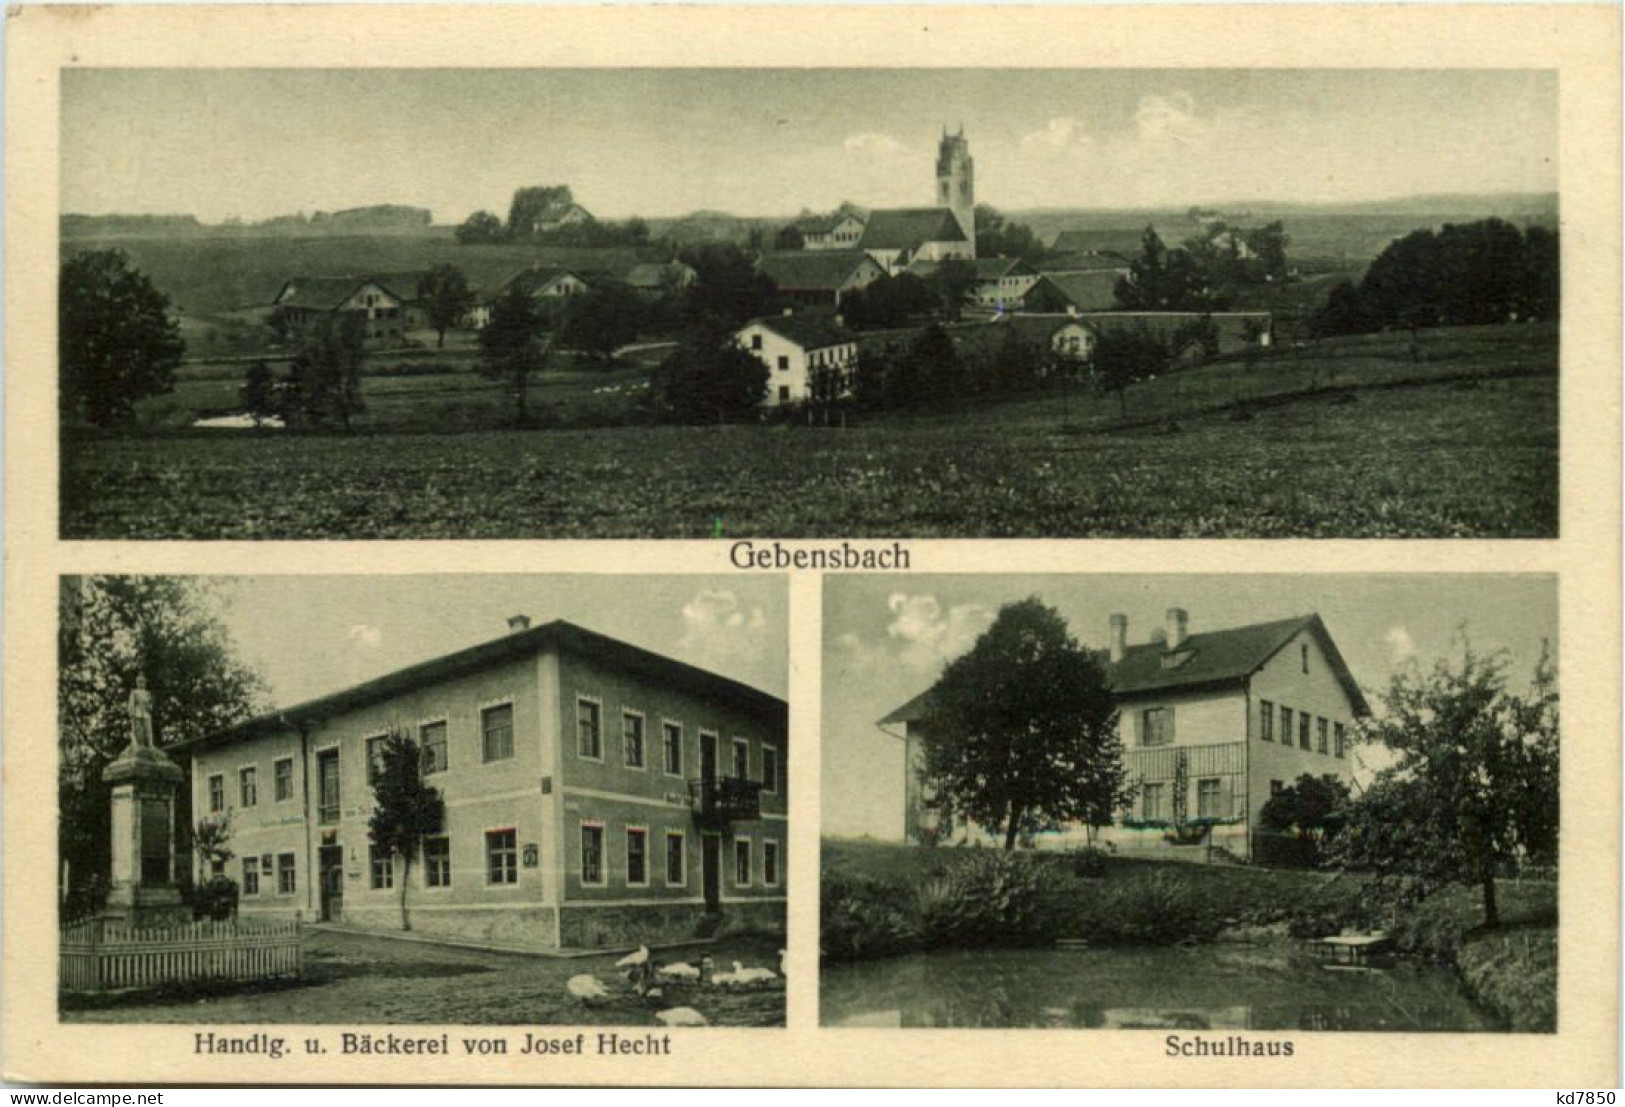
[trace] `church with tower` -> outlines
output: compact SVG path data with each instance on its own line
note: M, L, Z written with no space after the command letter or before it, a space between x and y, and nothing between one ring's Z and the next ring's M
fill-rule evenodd
M936 162L935 207L876 209L864 216L845 210L831 217L829 228L808 225L804 230L806 250L859 250L892 276L917 263L933 263L956 259L973 260L976 255L974 164L962 125L951 135L944 126Z

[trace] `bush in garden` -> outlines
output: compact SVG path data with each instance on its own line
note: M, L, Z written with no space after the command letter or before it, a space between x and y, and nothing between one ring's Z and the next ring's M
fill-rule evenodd
M821 923L820 944L823 957L830 961L846 961L880 957L911 951L919 947L921 934L908 901L909 893L904 889L888 882L865 877L826 873L821 880Z

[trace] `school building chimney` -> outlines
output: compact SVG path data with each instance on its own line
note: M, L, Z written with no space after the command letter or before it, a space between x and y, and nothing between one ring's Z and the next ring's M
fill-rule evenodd
M1178 649L1188 637L1188 614L1183 608L1174 607L1167 609L1165 617L1165 632L1166 636L1165 649L1171 651Z
M1126 654L1127 616L1123 614L1112 614L1109 621L1110 625L1110 649L1109 656L1112 663L1122 662Z

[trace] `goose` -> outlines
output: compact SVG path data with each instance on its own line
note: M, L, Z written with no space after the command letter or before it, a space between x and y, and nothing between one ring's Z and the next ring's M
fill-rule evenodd
M594 976L590 974L579 974L568 979L566 989L570 995L589 1005L594 1001L608 998L610 993L606 986Z
M650 952L647 946L640 945L638 949L617 961L614 967L621 969L640 967L648 963Z
M701 970L684 962L680 962L663 966L658 971L657 975L677 980L692 981L698 981L701 976Z
M708 1022L702 1014L691 1007L683 1006L656 1012L655 1017L662 1025L670 1027L700 1027L707 1026Z
M737 961L733 961L734 969L731 974L724 974L716 978L717 983L725 982L730 986L747 987L768 982L777 979L777 974L770 969L757 967L746 967Z

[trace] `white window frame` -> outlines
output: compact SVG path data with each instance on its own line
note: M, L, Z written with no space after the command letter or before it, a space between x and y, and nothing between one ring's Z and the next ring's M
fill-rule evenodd
M419 720L416 725L416 743L419 749L419 759L420 773L425 776L438 775L451 772L450 751L452 747L452 733L449 715L440 715ZM445 726L445 766L434 773L422 773L422 751L426 748L423 738L424 728L439 724Z
M443 831L438 834L424 836L423 861L420 874L420 885L424 891L431 893L449 892L452 886L451 881L455 870L451 863L451 835ZM448 879L445 884L430 884L428 878L430 869L426 846L429 840L445 841L447 847Z
M516 760L518 756L518 722L515 696L507 696L479 704L476 708L474 717L480 746L480 765L485 766L504 766ZM510 709L510 749L507 757L487 759L486 754L484 717L488 711L505 706ZM448 727L448 765L450 736Z
M649 733L647 725L647 717L645 712L623 706L621 710L622 726L623 767L635 771L647 771L649 767ZM634 765L629 761L626 722L628 718L636 718L639 722L642 744L642 765Z
M730 750L729 776L737 774L739 763L737 755L738 748L743 744L745 751L744 772L742 776L735 775L735 779L750 780L751 759L750 754L750 738L735 736L731 739Z
M276 883L275 894L279 896L293 896L298 894L298 868L296 851L279 851L276 856L274 877ZM291 872L293 876L293 888L287 891L282 890L282 878L284 871L282 864L282 858L290 858L292 862L287 871Z
M375 787L376 779L371 751L371 746L373 742L386 740L389 736L388 730L365 735L362 740L361 746L364 762L364 780L369 792Z
M776 888L781 886L783 882L783 853L779 840L772 838L764 838L762 842L762 886L768 888ZM771 881L768 878L766 860L769 846L775 854L774 877Z
M523 880L522 847L517 825L510 823L505 825L497 825L482 829L480 840L482 849L481 860L483 875L483 887L489 889L518 888ZM489 839L491 834L512 833L514 840L514 880L509 883L500 883L491 880L490 848Z
M758 757L762 780L762 791L767 794L778 796L779 754L779 747L775 744L764 742L759 743L760 751ZM768 757L766 753L771 749L774 770L772 779L768 779L767 768Z
M263 882L259 870L259 856L243 856L241 869L242 881L241 896L260 896ZM249 889L249 880L252 876L253 888Z
M272 776L273 794L273 803L293 803L298 797L297 793L296 774L294 770L296 759L292 756L273 759L273 772ZM284 764L289 765L289 793L287 799L279 798L276 791L278 782L277 775L277 767Z
M394 851L383 851L375 844L369 842L368 871L368 891L389 891L395 889ZM380 886L378 882L378 864L380 856L387 867L388 881Z
M661 722L661 774L676 779L684 779L687 759L686 752L686 729L681 721L662 717ZM679 757L678 771L674 774L667 768L666 749L666 727L675 727L677 732Z
M577 692L575 696L575 710L572 717L573 743L574 753L578 759L599 764L605 763L604 711L602 698ZM579 706L584 702L593 704L597 709L598 756L587 755L581 751Z
M705 738L710 737L714 742L718 762L715 767L718 779L722 779L725 775L725 767L720 762L722 752L721 743L721 729L710 729L702 727L698 729L698 739L696 749L697 771L703 772L703 751Z
M753 839L747 835L735 836L730 868L735 889L747 889L753 886L755 871L755 855ZM741 844L745 846L747 851L746 881L742 882L738 881L738 851Z
M582 887L608 887L608 866L607 849L608 843L607 826L603 820L589 819L578 820L577 847L579 861L579 882ZM595 827L599 832L599 877L595 882L586 879L584 830Z
M627 887L649 888L651 883L650 865L651 861L650 840L651 836L647 824L629 824L624 828L623 835L624 852L626 863L626 883ZM633 881L631 877L630 861L631 855L630 845L633 834L641 834L643 838L644 873L642 881Z
M223 772L209 774L206 780L206 794L204 798L208 813L213 814L223 813L229 809L226 802L225 777ZM213 786L215 781L220 781L219 795L221 803L216 807L214 800L214 790Z
M259 806L259 782L257 770L257 763L248 763L237 766L236 773L238 784L238 792L239 806L245 809ZM246 802L244 792L244 773L252 773L253 793L253 802Z
M686 889L689 885L686 835L684 831L667 829L662 836L665 846L662 857L663 875L664 883L667 888L682 888ZM673 883L670 879L669 857L670 843L673 838L678 839L682 865L683 879L680 883Z

